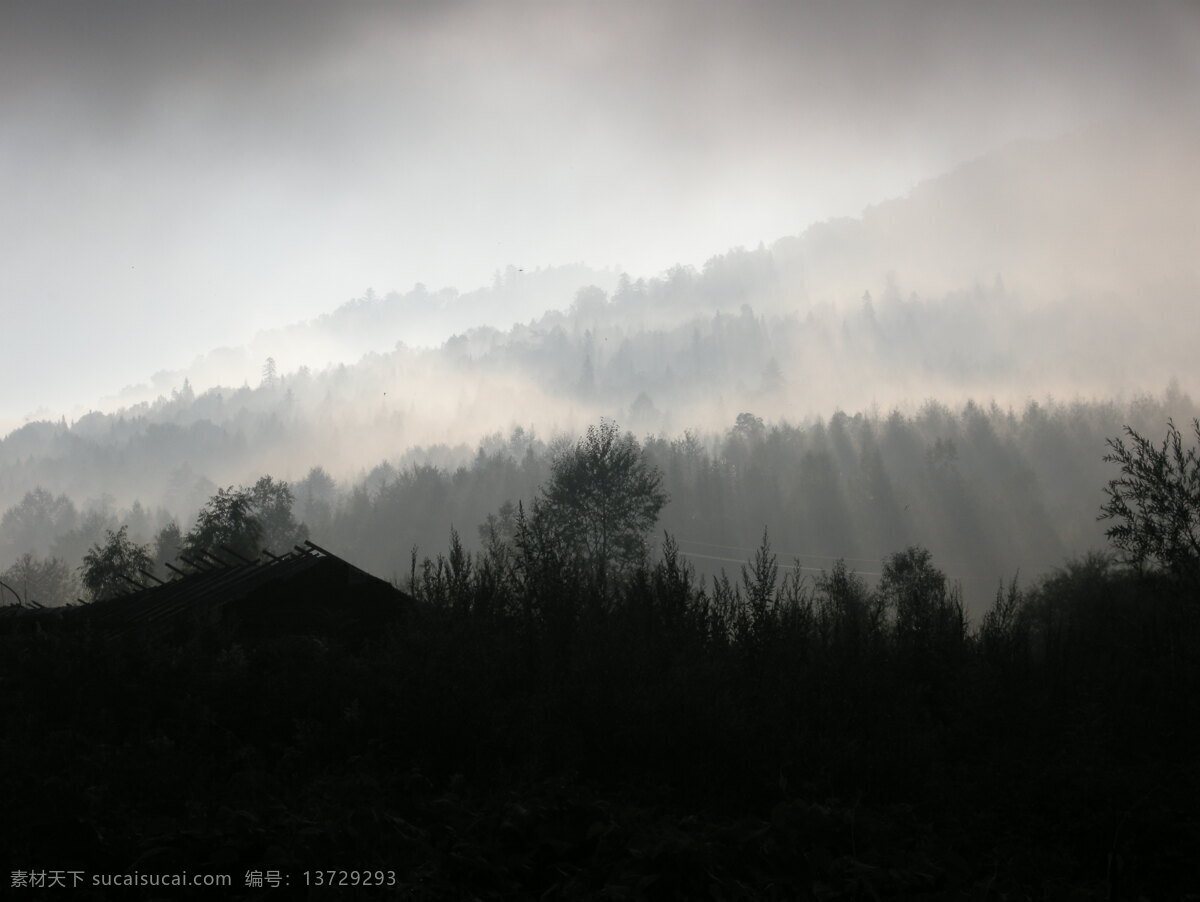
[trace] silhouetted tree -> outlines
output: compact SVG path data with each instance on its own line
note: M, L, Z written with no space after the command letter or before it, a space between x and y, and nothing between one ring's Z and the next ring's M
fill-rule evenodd
M172 400L176 402L181 406L187 406L191 404L195 401L195 394L189 380L185 378L180 389L172 389Z
M551 480L535 503L532 517L542 534L550 535L564 556L577 562L603 589L610 575L628 572L645 558L647 537L668 497L662 486L662 474L647 461L638 442L628 433L622 435L615 423L604 421L597 426L589 426L585 437L571 448L559 454L552 463Z
M57 606L73 602L77 593L77 583L68 565L57 557L42 559L27 551L0 576L1 580L21 595L25 602L33 601L45 606ZM8 603L12 599L5 597L2 603Z
M53 555L65 561L80 561L88 549L94 544L103 542L107 531L118 528L118 521L113 514L101 507L91 509L81 518L78 526L57 537L52 546Z
M932 564L932 556L928 550L915 546L889 556L884 563L878 591L894 614L897 637L903 643L920 642L931 633L940 610L947 597L946 576Z
M762 540L751 563L741 565L741 575L747 606L748 622L738 624L739 629L759 639L770 626L770 621L774 613L779 570L776 555L772 553L767 530L764 529Z
M863 578L847 568L845 561L838 559L829 572L822 571L815 582L815 607L821 640L826 647L851 665L870 649L878 644L884 624L884 612L878 596L870 593Z
M274 480L271 476L262 476L249 491L254 515L262 526L262 542L267 549L279 554L284 553L309 536L306 525L297 522L293 514L294 496L287 482Z
M126 526L122 526L116 531L108 530L103 544L96 543L85 555L80 570L82 582L94 600L101 600L129 593L145 581L139 574L139 570L149 570L153 564L148 546L139 545L128 538Z
M998 587L992 607L985 613L977 635L984 658L998 665L1011 665L1020 649L1026 646L1028 629L1027 619L1023 615L1025 611L1025 599L1014 576L1006 589L1003 583Z
M7 510L0 521L0 536L9 549L18 553L30 551L44 553L50 550L53 540L75 528L78 516L76 508L66 495L53 496L49 491L39 486L25 494L20 502Z
M1172 420L1168 420L1168 431L1160 447L1129 427L1125 429L1130 445L1119 437L1106 440L1110 449L1103 460L1120 465L1121 475L1110 480L1104 491L1109 499L1102 505L1100 518L1117 521L1105 531L1108 538L1134 565L1140 567L1149 562L1157 563L1174 574L1194 579L1200 578L1200 457L1195 447L1184 449L1182 435ZM1200 420L1193 420L1193 430L1200 443Z
M939 705L947 700L953 681L952 676L964 653L967 633L965 612L958 589L948 587L945 575L933 565L930 551L915 546L889 556L884 563L877 594L886 607L894 611L896 644L902 662L912 668L913 675L932 693L929 700Z
M781 368L776 358L771 357L763 371L761 379L760 391L766 394L778 393L787 385Z
M500 507L497 513L488 513L484 523L480 524L478 528L480 541L486 547L511 542L515 534L516 522L516 508L511 501L505 501Z
M212 496L198 514L195 524L185 537L183 551L188 557L195 557L204 551L221 557L221 546L226 546L241 556L252 560L259 557L263 528L262 523L255 513L255 501L249 489L231 487L220 489Z
M748 412L743 412L738 414L731 434L742 438L748 441L756 441L761 439L765 433L765 426L762 418Z
M166 563L176 561L184 547L184 537L177 523L173 520L165 525L156 535L154 541L154 551L156 571L164 574Z
M293 514L294 496L288 484L263 475L253 486L221 489L211 497L199 514L195 524L183 540L183 552L189 559L203 551L228 561L228 554L222 555L222 545L244 558L253 560L259 557L263 548L281 554L308 537L307 526L297 522Z
M298 483L294 493L300 505L300 518L318 532L328 529L331 523L337 496L337 485L331 476L323 467L314 466L309 471L305 478Z

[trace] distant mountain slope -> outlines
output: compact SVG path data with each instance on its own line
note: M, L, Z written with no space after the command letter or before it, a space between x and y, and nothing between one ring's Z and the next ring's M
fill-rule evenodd
M345 359L356 359L366 353L389 350L399 342L409 346L437 346L452 336L475 327L509 328L515 323L526 322L550 310L568 307L581 287L593 285L610 292L616 285L618 273L607 270L598 270L578 263L526 271L513 266L496 273L493 285L462 293L449 288L434 292L419 284L404 294L392 292L382 298L370 292L313 321L263 333L255 338L252 349L263 350L279 345L279 355L294 356L297 344L302 348L307 338L329 342L344 351ZM295 363L313 365L316 361L303 358Z
M607 292L615 288L619 274L610 270L597 270L579 263L527 270L511 266L495 275L494 284L463 293L451 288L431 290L419 283L406 293L393 292L380 296L371 290L319 317L260 332L245 345L217 349L180 368L155 374L148 383L129 387L104 407L113 408L152 400L159 395L166 395L186 379L199 388L257 383L265 360L272 357L280 373L306 367L319 370L330 364L355 363L367 354L391 351L400 344L409 347L437 347L452 336L477 327L505 328L539 317L548 310L569 308L580 288L593 285Z
M1072 294L1192 288L1200 284L1200 174L1200 129L1190 120L1168 126L1128 121L1048 141L1028 142L971 161L942 176L919 184L908 194L868 208L860 218L818 223L798 237L783 239L773 247L783 270L803 277L809 298L822 301L860 295L865 288L883 284L890 272L905 290L928 294L969 288L975 282L990 286L997 275L1025 295L1051 301Z
M389 352L396 347L437 347L452 337L482 327L507 332L555 311L630 329L677 327L697 316L738 312L746 303L762 314L803 315L827 303L851 311L868 290L878 299L924 298L1007 288L1007 303L1034 307L1055 301L1120 320L1135 302L1139 309L1139 334L1151 320L1191 319L1200 289L1200 181L1200 128L1182 121L1169 127L1127 121L1048 141L1027 142L981 157L864 211L859 218L825 221L757 252L738 249L713 257L700 268L685 265L640 279L576 264L527 272L510 266L490 287L464 293L416 286L407 293L367 294L323 316L260 333L244 347L219 349L178 370L166 371L103 405L105 410L155 399L189 379L197 389L257 383L265 360L272 357L279 372L359 361L365 354Z

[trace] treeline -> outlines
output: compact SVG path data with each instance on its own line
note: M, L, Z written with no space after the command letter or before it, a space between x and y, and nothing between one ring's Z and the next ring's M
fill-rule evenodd
M364 301L343 315L386 338L387 347L346 366L282 368L266 363L243 384L197 390L184 379L154 400L68 421L31 423L0 440L0 507L10 507L36 486L80 500L111 494L122 507L137 498L152 511L161 505L177 516L190 516L219 485L250 481L265 472L294 482L317 463L344 482L407 448L441 446L469 454L480 436L522 422L548 436L556 430L577 431L604 415L642 435L723 432L746 410L770 422L802 422L837 408L866 411L930 397L958 406L968 398L996 398L1004 408L1051 389L1096 398L1127 391L1160 390L1174 374L1189 373L1188 311L1179 311L1171 334L1131 335L1124 319L1091 300L1031 307L999 282L937 297L917 297L893 277L862 295L819 304L806 298L787 262L762 249L717 256L698 270L680 266L653 280L619 279L610 293L590 285L562 298L559 309L507 328L481 327L464 330L435 348L411 346L383 300ZM1066 356L1061 347L1065 335L1083 336Z
M968 605L978 613L1000 580L1048 573L1066 557L1104 546L1102 530L1096 519L1112 466L1102 460L1106 438L1119 434L1123 423L1154 435L1171 414L1182 422L1196 411L1191 400L1177 393L1133 403L1031 403L1019 411L969 404L955 410L930 402L914 414L842 414L801 424L769 423L743 412L724 433L687 433L679 438L648 437L641 445L662 474L668 500L659 522L699 573L710 579L748 559L766 527L786 569L813 577L840 559L874 583L885 555L914 544L929 549L952 579L961 580ZM413 449L339 485L321 466L292 483L275 480L286 492L281 503L314 539L384 578L403 579L414 545L422 556L444 545L453 528L469 550L483 547L479 527L493 517L512 516L520 502L528 504L549 475L551 462L566 440L542 438L532 431L518 429L486 438L475 448ZM48 605L75 600L77 568L90 547L124 524L132 541L151 546L161 576L173 541L193 527L196 514L221 487L189 470L178 482L183 505L118 505L111 499L80 505L65 495L35 488L0 516L0 563L9 568L0 578L23 594Z
M556 448L530 501L487 518L477 552L452 533L445 553L411 556L393 620L363 634L336 616L253 634L200 617L153 641L130 633L117 642L58 612L5 609L0 620L0 713L12 726L0 748L0 788L9 804L5 845L32 860L53 848L70 866L119 871L141 861L188 862L188 869L302 869L315 857L395 872L396 886L418 898L771 897L874 896L1183 898L1198 879L1194 700L1200 684L1195 487L1200 421L1160 442L1131 432L1105 445L1118 472L1100 486L1109 537L1132 566L1115 566L1106 554L1066 561L1050 578L1000 585L982 616L969 618L960 592L927 549L915 545L886 555L874 586L837 561L814 579L785 569L768 536L738 571L703 583L670 537L652 554L645 540L667 501L665 476L649 450L608 422ZM285 485L263 481L212 497L182 542L188 555L252 552L270 527L298 531ZM84 570L89 582L129 549L118 532ZM328 604L353 610L353 586Z
M149 860L201 870L304 869L316 858L396 871L398 886L416 898L774 898L940 895L988 898L1182 898L1197 882L1195 806L1200 800L1194 765L1200 637L1194 591L1165 575L1136 575L1096 557L1075 561L1032 589L1008 584L976 627L967 624L960 598L928 552L915 547L888 556L875 589L838 564L814 582L783 573L767 540L737 575L704 589L674 545L599 582L578 539L542 543L529 513L517 519L512 536L474 554L458 545L412 567L414 603L401 624L363 644L330 634L277 635L252 642L232 631L200 627L165 644L113 643L66 632L4 629L0 710L11 727L0 747L6 845L20 861L55 853L70 867L121 870ZM40 704L22 693L36 685Z
M397 686L429 688L395 697L409 723L434 723L421 765L431 775L484 774L483 784L567 772L586 785L636 787L637 797L734 816L758 810L771 841L749 853L775 881L828 881L849 893L948 891L1063 897L1071 890L1118 898L1135 892L1170 897L1200 877L1188 845L1200 838L1188 810L1200 791L1189 763L1197 728L1190 701L1200 682L1194 651L1200 638L1193 585L1122 571L1098 556L1066 563L1058 574L1027 589L1009 582L974 628L967 623L961 599L925 550L913 548L888 556L874 590L839 564L808 584L781 570L767 541L735 577L702 589L673 545L604 599L541 564L526 545L508 562L491 551L473 557L455 549L417 571L418 625L396 640ZM691 893L703 889L683 865L667 876ZM807 851L788 861L788 841ZM811 850L844 843L827 856Z

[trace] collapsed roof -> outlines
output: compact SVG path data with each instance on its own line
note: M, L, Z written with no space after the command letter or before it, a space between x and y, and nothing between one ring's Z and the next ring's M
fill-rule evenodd
M228 562L211 554L204 562L194 562L189 573L171 567L176 575L169 581L136 590L124 595L65 610L64 621L83 624L95 631L114 636L138 633L161 637L198 624L225 625L250 636L278 633L317 631L332 634L371 634L387 621L395 619L411 599L389 583L358 568L308 540L283 557L265 553L260 560Z

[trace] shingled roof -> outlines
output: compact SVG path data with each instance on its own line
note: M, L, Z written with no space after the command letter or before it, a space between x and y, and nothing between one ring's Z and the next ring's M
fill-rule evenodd
M409 599L406 594L313 543L309 541L283 556L265 554L259 561L207 565L190 573L177 572L171 581L70 610L69 620L115 637L137 632L162 636L179 627L197 624L226 624L252 634L302 629L343 632L356 626L370 627L397 615Z

